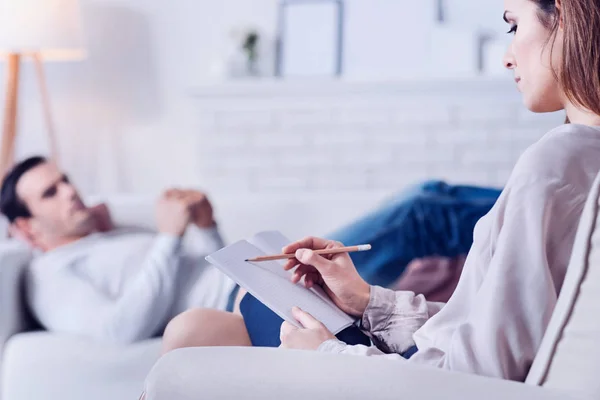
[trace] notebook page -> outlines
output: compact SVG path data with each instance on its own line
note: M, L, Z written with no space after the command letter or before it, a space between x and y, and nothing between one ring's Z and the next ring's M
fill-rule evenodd
M280 254L283 248L284 247L291 243L291 240L278 231L266 231L258 233L249 239L247 241L267 254ZM280 263L284 264L285 260Z
M206 257L207 261L213 264L283 319L297 326L298 324L291 314L291 310L295 305L308 312L325 325L334 335L354 323L352 317L339 312L339 308L333 308L326 302L313 292L298 284L294 284L286 277L274 273L270 270L280 265L276 262L252 263L243 260L266 254L246 241L239 241Z
M252 244L267 254L279 254L285 246L292 242L279 231L267 231L258 233L249 239L248 242ZM309 289L334 308L342 315L347 315L339 309L322 288L318 286L314 286L313 288ZM276 268L275 272L283 276L291 277L291 271L285 271L281 268ZM286 260L276 262L281 265L285 264Z
M247 240L251 244L259 249L267 255L280 254L283 247L292 242L278 231L265 231L257 234ZM261 267L266 268L281 276L291 279L292 273L291 271L286 271L281 267L285 264L286 260L278 260L271 263L260 263Z

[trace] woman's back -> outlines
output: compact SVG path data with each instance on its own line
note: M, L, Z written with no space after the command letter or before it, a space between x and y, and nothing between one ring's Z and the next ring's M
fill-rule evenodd
M473 246L466 261L463 274L455 293L447 305L415 334L415 341L419 351L410 361L418 363L434 364L449 369L517 380L524 379L540 344L555 305L566 271L580 217L591 186L600 168L600 129L581 125L564 125L550 132L525 152L517 164L505 189L491 212L480 220L475 229Z

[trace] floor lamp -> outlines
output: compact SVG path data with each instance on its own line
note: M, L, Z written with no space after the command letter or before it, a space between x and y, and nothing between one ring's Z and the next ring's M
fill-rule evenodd
M47 131L49 137L51 158L58 161L58 150L50 106L50 102L44 74L43 63L47 61L62 61L81 60L85 56L79 0L0 0L0 53L6 58L6 80L5 87L6 93L0 152L0 172L2 176L14 162L14 151L17 132L19 85L21 65L25 61L33 61L41 97Z

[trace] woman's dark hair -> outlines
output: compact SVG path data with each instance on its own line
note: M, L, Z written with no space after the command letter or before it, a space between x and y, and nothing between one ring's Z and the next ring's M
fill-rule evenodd
M562 64L554 69L558 80L570 101L600 115L600 0L561 0L560 5L560 11L556 6L556 0L531 0L539 6L539 16L542 23L552 32L549 40L554 41L559 27L563 29L564 39L563 45Z
M31 157L15 165L6 175L2 183L0 191L0 212L6 216L12 224L18 217L30 218L31 214L25 203L18 197L16 189L18 183L21 177L28 171L37 166L46 162L47 161L44 157L37 156Z

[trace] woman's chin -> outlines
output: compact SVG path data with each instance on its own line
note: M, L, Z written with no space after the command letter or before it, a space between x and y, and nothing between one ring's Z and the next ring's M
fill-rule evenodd
M543 91L529 90L526 86L525 88L522 81L519 87L525 107L532 112L537 113L547 113L559 111L565 108L560 100L560 96L552 90L541 90Z
M528 96L523 93L523 102L526 108L532 112L537 113L549 113L559 111L563 109L562 104L558 104L553 102L544 101L546 100L540 98Z

